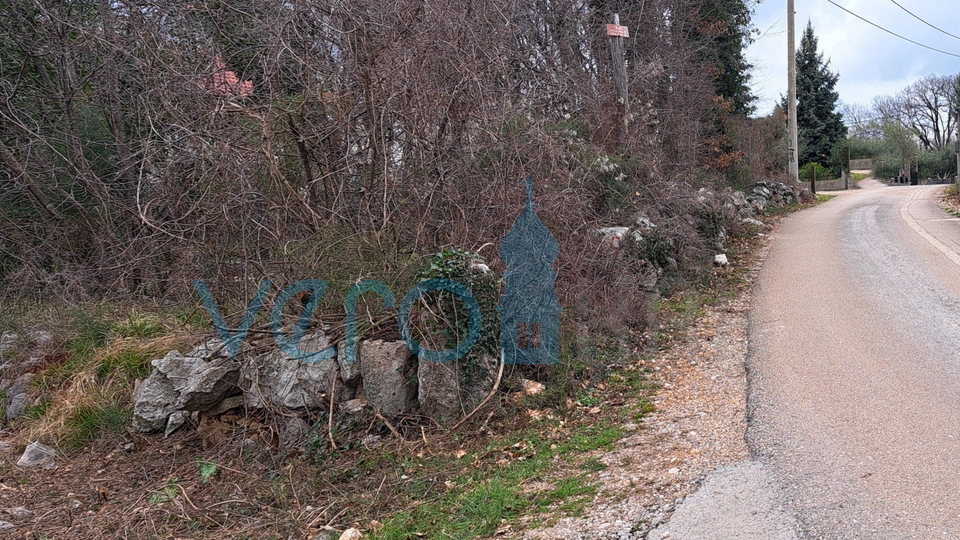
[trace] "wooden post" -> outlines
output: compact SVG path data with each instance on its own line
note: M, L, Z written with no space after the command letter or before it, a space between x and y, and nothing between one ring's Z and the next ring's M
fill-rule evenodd
M849 189L849 177L852 173L851 163L850 156L850 148L848 143L846 147L846 159L847 165L846 170L846 174L843 175L844 181L844 188L845 190Z
M621 144L626 143L628 132L629 101L628 88L628 83L623 39L629 37L628 28L620 25L619 14L615 13L612 18L612 25L607 25L607 34L609 39L614 79L618 92L618 101L622 107Z
M811 192L816 195L816 181L817 167L815 162L811 167L812 174L811 179Z

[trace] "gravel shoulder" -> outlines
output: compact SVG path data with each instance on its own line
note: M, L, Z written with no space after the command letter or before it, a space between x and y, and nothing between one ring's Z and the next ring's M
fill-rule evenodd
M549 528L526 532L525 539L625 539L698 538L738 538L719 528L720 536L696 536L697 527L706 522L699 514L703 500L718 501L717 493L727 493L726 504L715 509L716 514L740 519L746 510L773 522L783 522L772 494L772 482L761 465L752 462L745 436L747 427L747 377L745 365L748 351L748 318L752 295L751 286L765 257L768 238L758 238L760 246L754 249L748 261L732 261L749 267L745 282L734 298L705 308L705 313L688 329L686 339L648 361L661 387L653 400L657 410L638 425L626 424L631 434L620 441L616 450L596 456L609 468L594 475L603 483L594 502L581 517L562 519ZM746 478L757 500L737 503L742 478ZM790 527L783 527L783 535L766 534L781 529L767 527L759 538L792 539ZM719 523L721 516L707 520ZM691 531L689 535L670 531Z

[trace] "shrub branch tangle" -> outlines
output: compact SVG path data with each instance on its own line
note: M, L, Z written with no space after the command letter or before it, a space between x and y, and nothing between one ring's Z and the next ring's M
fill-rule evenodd
M242 1L10 0L0 4L0 275L15 285L7 293L81 296L120 291L163 297L189 296L191 279L205 278L223 301L243 305L261 277L285 283L308 276L325 278L346 267L356 271L347 278L413 275L411 255L434 252L449 244L473 248L500 239L523 209L525 176L537 179L538 209L565 247L560 264L561 294L592 296L604 283L591 268L612 264L596 249L583 249L595 224L621 222L632 209L679 207L681 193L712 178L707 139L729 88L737 111L749 111L749 96L743 93L743 57L726 58L718 20L745 27L745 4L731 1L720 16L701 0L649 0L638 3L520 0L501 2L380 0L271 2ZM603 24L614 9L632 29L627 48L634 116L627 140L616 138L618 121ZM623 175L606 175L594 165L601 156L619 162ZM348 266L358 252L372 254L365 267ZM704 71L702 59L720 57L722 67Z

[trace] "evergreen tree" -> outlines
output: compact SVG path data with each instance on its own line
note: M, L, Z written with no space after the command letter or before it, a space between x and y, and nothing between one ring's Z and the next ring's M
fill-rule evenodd
M710 78L715 94L728 103L728 112L745 116L753 112L755 97L750 91L749 84L751 64L746 60L744 52L746 48L753 40L751 36L752 29L751 18L753 0L697 0L696 8L687 13L692 17L689 21L689 37L698 46L698 54L706 75Z
M846 137L847 131L842 115L838 111L839 96L835 88L839 75L829 70L829 60L824 61L822 54L817 52L818 44L812 25L809 21L803 34L796 59L797 65L797 121L798 125L799 161L801 165L812 162L828 165L834 144Z

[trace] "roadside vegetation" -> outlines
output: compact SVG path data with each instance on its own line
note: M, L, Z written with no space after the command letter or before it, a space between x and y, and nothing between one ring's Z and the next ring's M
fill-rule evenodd
M902 173L916 172L921 179L948 180L956 176L956 155L954 147L957 131L955 110L960 99L960 83L957 75L930 75L920 79L892 96L882 96L875 98L871 106L849 106L843 111L851 126L849 149L851 159L873 159L874 176L887 180L893 179ZM838 148L837 153L846 151Z
M52 471L27 470L6 459L0 468L12 490L0 490L0 508L29 507L37 518L30 526L37 537L105 538L287 538L356 526L374 539L476 538L514 531L582 511L596 491L601 455L653 410L650 399L659 384L644 361L676 342L706 304L733 292L741 281L737 262L762 224L748 224L721 200L733 188L752 189L757 181L782 181L786 154L781 116L754 119L744 49L751 39L751 1L657 0L618 6L621 21L636 21L623 45L631 83L627 117L617 92L605 29L612 6L602 2L554 2L534 7L476 3L467 19L456 2L386 2L73 2L16 0L0 4L0 75L11 84L0 85L0 358L5 443L17 451L38 440L59 450L64 462ZM301 279L322 279L329 284L313 323L342 339L345 296L362 279L380 279L399 297L425 277L463 277L464 264L485 264L498 277L506 267L496 247L524 210L527 177L533 178L535 210L560 244L556 283L563 335L558 365L510 366L488 404L456 428L420 412L386 419L372 411L310 410L305 444L284 444L282 433L290 411L235 409L222 414L194 414L185 428L166 436L135 434L130 428L133 389L169 350L185 351L216 334L192 284L204 279L228 321L239 321L261 280L273 280L272 294ZM458 309L438 297L416 331L438 343L458 340ZM398 339L393 311L362 298L356 311L363 336ZM485 282L483 309L491 315L500 291ZM600 231L620 227L635 233L619 244ZM732 269L713 266L721 252L733 261ZM253 330L267 336L266 313ZM829 91L836 77L824 70L822 80ZM497 345L493 323L483 345ZM770 210L773 217L797 209L795 205Z

